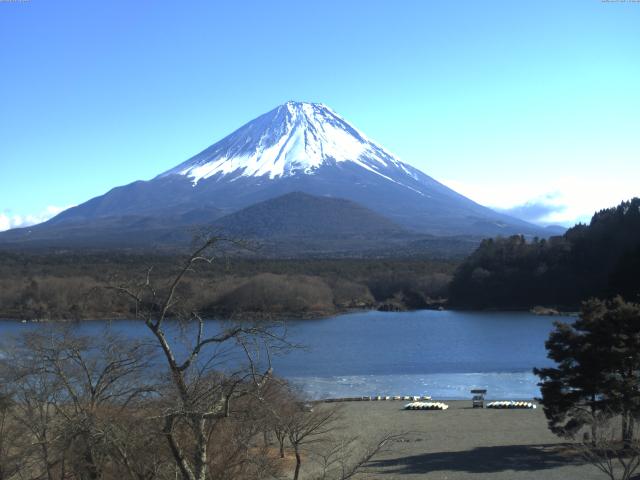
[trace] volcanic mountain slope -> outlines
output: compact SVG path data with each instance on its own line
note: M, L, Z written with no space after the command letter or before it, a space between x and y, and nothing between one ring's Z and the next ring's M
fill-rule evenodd
M249 242L248 247L257 247L255 252L262 256L277 257L334 257L338 256L359 257L408 257L413 256L462 257L471 253L479 243L479 239L471 237L440 237L410 232L384 217L354 202L348 200L314 196L299 192L295 192L255 204L221 218L213 223L213 231L228 237L238 237Z
M257 118L188 160L148 181L139 181L119 187L68 210L41 225L8 232L0 237L0 241L53 237L64 238L88 228L115 237L120 235L124 244L131 240L132 225L148 224L165 230L192 225L210 225L215 219L260 202L294 192L350 200L386 218L404 229L423 234L492 236L518 233L545 236L544 230L526 222L495 212L468 199L400 160L372 141L329 108L321 104L289 102ZM90 242L90 235L85 232L82 237Z
M260 239L290 237L315 237L321 239L340 237L366 239L372 237L407 236L407 231L381 215L348 200L314 196L299 192L294 192L255 204L226 216L214 222L214 227L227 234Z
M352 201L293 192L255 204L204 224L193 222L192 216L199 218L208 212L198 211L171 218L166 224L158 218L130 216L120 218L104 217L92 222L62 222L44 229L37 226L30 230L12 230L4 233L0 248L15 250L56 250L60 249L154 251L158 252L191 249L193 237L203 233L217 235L232 240L241 240L241 246L225 242L225 252L230 255L277 258L396 257L422 256L437 257L462 257L471 253L481 241L473 237L442 237L410 232L386 218Z

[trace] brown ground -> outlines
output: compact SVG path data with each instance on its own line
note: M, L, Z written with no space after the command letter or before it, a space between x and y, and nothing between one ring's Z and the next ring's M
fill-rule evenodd
M397 401L376 402L343 402L344 422L350 432L372 440L386 432L408 432L399 439L391 443L389 448L375 456L363 478L457 480L467 479L524 480L541 480L570 479L589 480L606 478L594 467L585 463L576 455L568 452L565 441L549 432L542 410L499 410L471 408L471 402L459 401L446 402L451 407L445 411L406 411L401 408L407 402Z

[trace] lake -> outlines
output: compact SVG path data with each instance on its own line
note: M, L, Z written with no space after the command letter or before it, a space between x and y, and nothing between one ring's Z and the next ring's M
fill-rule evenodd
M468 312L424 310L412 312L361 312L314 320L291 320L287 322L288 340L306 347L272 359L275 373L296 383L312 398L370 395L428 395L442 399L470 399L469 389L486 388L490 399L529 399L540 394L531 368L551 365L543 345L556 320L571 322L572 318L538 316L522 312ZM150 335L140 322L119 320L114 322L98 321L76 323L73 327L84 334L102 335L107 324L130 338ZM43 324L24 324L14 321L2 321L0 325L0 334L4 338L26 329L43 328ZM210 326L219 324L212 319Z

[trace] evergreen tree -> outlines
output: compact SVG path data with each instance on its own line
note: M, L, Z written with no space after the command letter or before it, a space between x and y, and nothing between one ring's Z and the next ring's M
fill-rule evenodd
M622 422L621 438L627 443L631 440L635 421L640 415L640 305L626 302L619 296L610 301L592 300L583 303L580 318L572 324L557 323L546 344L548 355L558 365L553 368L534 369L534 373L541 378L542 404L551 430L560 435L572 438L583 426L590 425L592 429L592 438L596 438L595 431L599 416L620 415Z

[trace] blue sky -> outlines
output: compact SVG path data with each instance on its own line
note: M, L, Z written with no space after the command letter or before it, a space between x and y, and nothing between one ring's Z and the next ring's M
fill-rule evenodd
M176 165L253 118L290 99L325 103L403 160L481 203L515 211L529 219L568 224L640 192L640 3L592 0L480 1L328 1L180 2L112 0L100 2L31 0L0 3L0 230L41 220L65 207L79 203L119 185L150 178Z

